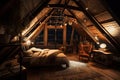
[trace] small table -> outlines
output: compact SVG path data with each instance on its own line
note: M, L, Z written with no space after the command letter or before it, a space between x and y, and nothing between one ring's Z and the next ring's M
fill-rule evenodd
M93 50L93 52L98 53L109 54L113 54L109 51L105 51L101 50Z
M109 65L113 62L111 61L112 59L112 53L109 51L95 50L93 50L91 54L92 56L92 60L96 62L100 63L104 65Z

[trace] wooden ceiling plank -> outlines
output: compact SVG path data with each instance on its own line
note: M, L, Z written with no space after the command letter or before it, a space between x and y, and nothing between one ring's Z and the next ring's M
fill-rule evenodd
M104 28L97 20L89 11L89 9L87 9L82 6L82 2L78 2L77 0L74 0L77 5L80 6L83 12L94 24L100 31L103 35L104 34L105 37L107 37L105 38L109 40L110 44L114 47L116 48L114 49L116 49L120 48L120 46L119 42L114 39L109 33L108 31L104 29ZM81 0L79 0L79 1L80 1ZM119 50L118 49L118 51L119 51Z

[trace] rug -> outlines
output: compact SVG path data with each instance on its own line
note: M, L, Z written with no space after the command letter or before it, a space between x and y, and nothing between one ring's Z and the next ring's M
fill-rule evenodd
M70 61L70 67L66 68L67 69L55 70L57 69L53 70L55 69L48 70L44 70L38 71L36 74L35 72L35 76L37 74L39 74L39 77L37 77L38 79L36 80L110 80L105 78L103 78L105 77L101 74L97 72L92 69L85 63L73 61Z

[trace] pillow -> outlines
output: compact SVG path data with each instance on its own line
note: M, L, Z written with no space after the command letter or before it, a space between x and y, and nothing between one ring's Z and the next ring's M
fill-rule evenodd
M29 50L28 50L24 52L23 55L24 57L28 57L33 55L33 52Z
M34 52L32 56L35 57L40 57L38 56L42 53L40 52Z
M30 49L28 49L35 52L36 51L41 51L43 49L33 47Z

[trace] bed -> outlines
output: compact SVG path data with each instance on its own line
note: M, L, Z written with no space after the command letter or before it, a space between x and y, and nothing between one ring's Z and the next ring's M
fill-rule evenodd
M47 66L59 66L65 68L69 67L69 60L68 60L66 55L60 50L56 49L42 49L34 47L31 48L26 51L24 51L23 56L22 63L24 66L31 67Z

